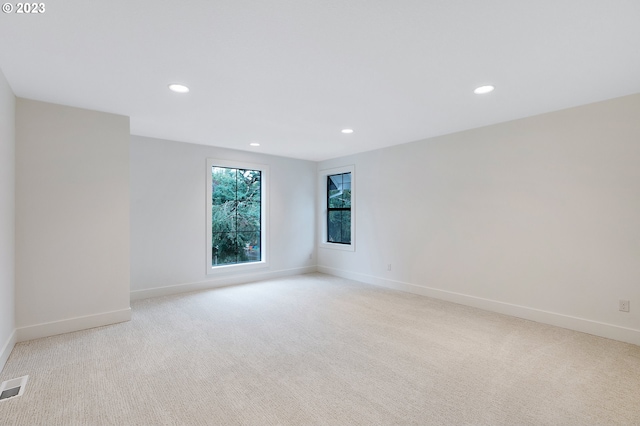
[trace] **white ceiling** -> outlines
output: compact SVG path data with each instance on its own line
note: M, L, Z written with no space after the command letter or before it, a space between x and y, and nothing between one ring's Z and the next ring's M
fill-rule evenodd
M239 149L312 160L322 160L640 92L640 0L482 0L84 0L45 0L46 12L40 15L0 14L0 67L17 96L130 116L132 134ZM186 83L192 91L184 96L169 92L167 85L174 82ZM474 87L493 83L495 92L481 96L473 94ZM351 136L340 133L345 126L356 130ZM248 146L253 140L262 143L258 149Z

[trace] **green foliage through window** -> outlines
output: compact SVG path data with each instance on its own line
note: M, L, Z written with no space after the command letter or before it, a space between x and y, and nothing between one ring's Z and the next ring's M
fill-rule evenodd
M327 176L327 242L343 244L351 244L351 173L341 173Z
M213 166L211 170L212 178L212 266L226 265L261 261L261 172L256 170L239 169Z

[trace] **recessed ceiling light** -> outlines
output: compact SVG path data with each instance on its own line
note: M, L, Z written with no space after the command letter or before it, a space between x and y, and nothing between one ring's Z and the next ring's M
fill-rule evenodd
M342 131L341 132L345 134L350 134L354 132L354 130L352 129L342 129Z
M178 93L187 93L189 92L189 88L188 87L181 84L171 84L168 86L171 91Z
M485 85L487 86L481 86L475 89L474 92L476 94L485 94L490 92L494 90L495 87L490 85Z
M260 145L260 143L254 142L253 142L248 145L255 147L261 146Z

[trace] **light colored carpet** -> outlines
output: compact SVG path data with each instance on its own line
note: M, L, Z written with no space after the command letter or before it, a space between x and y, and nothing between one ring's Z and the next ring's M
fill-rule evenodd
M131 322L17 344L0 378L1 381L30 374L24 396L0 402L0 425L183 425L307 425L477 424L508 425L538 424L569 425L640 424L640 347L401 292L392 291L320 274L312 274L258 283L134 302Z

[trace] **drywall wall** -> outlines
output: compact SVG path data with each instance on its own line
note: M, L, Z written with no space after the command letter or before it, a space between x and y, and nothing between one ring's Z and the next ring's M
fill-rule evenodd
M131 136L131 286L133 299L206 288L290 274L315 271L315 186L316 164L312 162L234 150L135 136ZM211 275L206 275L206 158L267 165L269 169L268 255L269 268L231 274L225 271Z
M0 371L1 371L15 343L15 317L14 313L15 275L14 267L15 233L15 97L3 74L0 69Z
M130 316L129 301L129 121L128 117L17 98L16 114L16 320L19 341L127 320Z
M354 163L357 185L356 252L319 249L318 262L320 271L436 297L640 344L640 152L640 94L323 162L318 165L320 170ZM631 300L631 311L625 314L618 309L619 299Z

